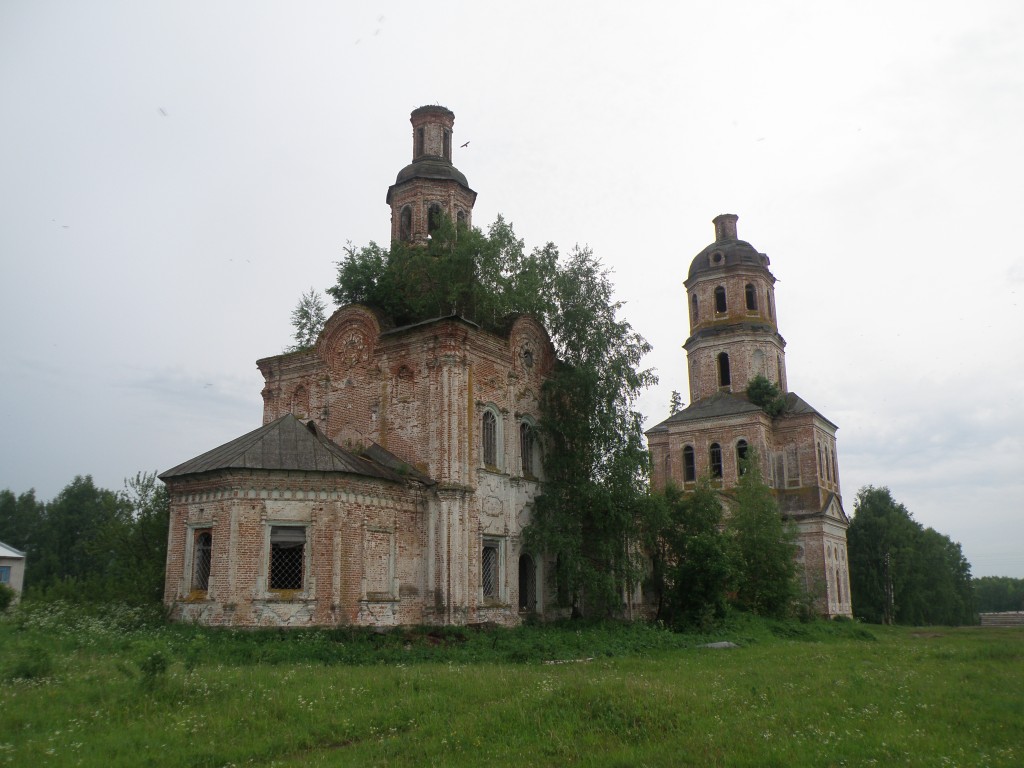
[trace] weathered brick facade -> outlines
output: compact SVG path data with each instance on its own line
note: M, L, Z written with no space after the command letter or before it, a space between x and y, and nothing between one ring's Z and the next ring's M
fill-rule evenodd
M554 349L544 328L528 316L515 319L504 334L495 335L456 315L398 328L370 307L351 305L339 309L326 324L314 348L257 361L265 380L263 427L162 474L172 496L165 601L175 617L212 624L271 625L518 623L525 613L552 614L543 556L523 550L520 537L539 487L541 461L535 437L541 383L554 364ZM451 161L453 113L441 107L424 107L412 112L414 159L388 191L395 239L424 240L432 227L431 209L468 223L475 197Z
M846 536L849 521L842 507L835 441L836 426L788 389L785 360L785 342L778 331L775 309L774 282L767 257L737 237L736 216L728 214L715 218L716 240L694 258L685 284L691 333L685 344L692 404L646 432L652 458L652 482L658 488L670 481L683 489L694 488L696 478L708 475L724 491L738 482L740 457L746 450L756 449L763 475L773 488L783 514L797 525L800 561L805 585L823 615L851 615ZM745 398L746 385L758 374L766 377L786 393L786 408L774 419Z

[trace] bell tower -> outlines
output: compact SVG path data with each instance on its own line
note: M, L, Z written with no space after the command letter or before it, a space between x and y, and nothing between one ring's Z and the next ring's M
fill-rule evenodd
M429 105L417 108L411 114L413 146L412 162L399 172L395 183L388 190L386 201L391 208L392 242L425 242L431 232L439 226L443 216L448 216L453 222L470 226L476 194L468 185L466 178L452 163L454 112L442 106Z
M694 257L685 283L691 334L683 346L687 353L691 402L698 402L720 391L742 393L752 378L761 374L786 392L785 341L778 332L774 295L775 278L768 269L769 259L746 242L738 239L736 214L721 214L714 219L715 241Z

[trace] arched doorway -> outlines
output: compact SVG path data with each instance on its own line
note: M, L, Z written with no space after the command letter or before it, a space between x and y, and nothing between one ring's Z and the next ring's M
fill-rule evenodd
M532 557L524 553L519 557L519 612L534 612L536 608L536 568Z

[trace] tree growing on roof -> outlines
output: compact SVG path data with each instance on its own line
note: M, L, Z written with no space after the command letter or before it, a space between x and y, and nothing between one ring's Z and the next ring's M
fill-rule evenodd
M432 233L427 245L396 242L388 251L373 243L361 250L349 246L338 266L338 281L328 291L337 304L364 303L382 310L400 325L456 313L496 333L516 314L530 314L546 325L560 360L543 391L540 431L547 447L543 455L545 484L523 535L528 547L557 556L563 590L575 613L607 613L620 607L622 590L636 583L641 571L639 540L646 508L647 452L642 433L642 418L633 406L639 393L657 380L652 372L639 366L650 345L620 317L622 304L613 299L614 288L608 273L589 249L576 247L563 261L552 243L528 252L509 224L499 217L486 232L445 220Z
M311 287L308 292L302 294L299 301L291 314L291 320L294 330L293 336L295 343L285 351L292 352L307 349L314 345L326 321L326 304L319 292Z

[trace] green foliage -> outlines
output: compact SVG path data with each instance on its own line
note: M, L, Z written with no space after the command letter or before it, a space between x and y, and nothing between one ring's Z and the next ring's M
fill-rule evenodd
M25 595L30 599L69 599L89 601L125 600L139 602L159 602L163 590L169 506L166 490L153 473L140 473L126 481L124 491L116 492L96 487L90 476L76 477L49 503L36 502L32 491L17 498L9 491L0 492L0 523L26 551Z
M734 490L734 504L727 522L727 530L732 542L736 592L735 601L739 608L764 616L780 617L789 615L798 594L795 559L795 530L783 520L771 490L763 480L756 452L751 449L741 464L741 476Z
M727 597L733 575L729 542L721 530L723 511L718 493L713 489L709 478L703 477L691 493L684 494L672 485L666 488L663 498L667 507L667 519L654 547L648 550L655 552L655 569L662 574L660 617L672 626L708 628L726 615Z
M558 251L551 244L527 254L522 240L516 238L511 226L499 217L485 234L479 229L453 224L450 219L444 219L427 244L394 243L389 250L374 243L358 249L348 244L342 261L338 263L338 280L327 291L338 305L361 303L376 307L400 325L457 314L493 331L500 331L509 315L516 313L532 314L543 322L549 317L552 307L552 282L557 271Z
M643 565L638 544L650 506L646 497L647 453L642 432L642 418L633 407L638 394L657 379L639 366L650 345L619 317L622 305L614 300L610 276L588 248L576 248L561 262L557 248L550 243L529 253L510 227L500 216L486 233L445 220L427 244L394 243L389 251L373 243L363 249L348 247L338 270L338 283L327 290L338 304L361 302L382 310L400 325L458 313L492 332L503 332L511 315L532 314L548 328L560 362L542 391L541 432L547 448L544 452L544 493L536 501L530 526L523 532L528 548L557 555L563 591L577 614L612 615L620 609L622 591L639 580Z
M963 556L960 545L930 528L925 528L915 521L904 505L896 502L888 489L866 486L858 492L852 521L847 535L852 600L857 615L876 623L923 625L933 624L954 625L975 622L969 562Z
M642 624L575 622L552 627L484 631L434 628L378 634L341 628L309 632L235 631L176 625L123 628L65 616L67 631L0 619L0 667L8 670L12 657L50 657L51 672L34 678L3 678L3 751L12 764L133 766L260 765L698 765L799 766L899 764L1017 766L1020 762L1020 691L1024 683L1024 631L976 629L923 633L900 628L866 629L855 622L796 624L736 614L713 634L683 635ZM162 649L168 665L153 690L146 690L136 661L146 644ZM183 648L202 637L208 649L193 669L182 663ZM731 640L742 647L722 651L699 647L712 640Z
M0 583L0 612L5 611L14 601L18 593L12 588L6 584Z
M677 390L673 390L671 394L669 408L670 415L673 415L683 409L683 405L680 394Z
M981 577L972 579L972 585L976 610L982 612L1024 611L1024 579L1005 577Z
M657 382L653 373L638 366L651 346L618 316L622 305L612 299L613 287L608 274L589 250L576 248L554 276L554 308L547 322L561 362L545 385L542 398L541 426L547 446L544 456L545 484L523 536L528 547L559 554L574 614L612 615L621 607L623 590L629 590L640 581L644 567L640 544L653 508L647 493L648 454L642 431L642 416L633 408L640 391Z
M746 393L749 401L761 408L773 418L781 414L785 408L785 396L775 384L762 375L757 375L749 381Z
M326 321L326 305L320 294L313 287L307 292L302 294L291 316L291 320L294 330L294 337L295 343L285 351L292 352L310 348L314 345Z

